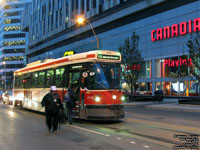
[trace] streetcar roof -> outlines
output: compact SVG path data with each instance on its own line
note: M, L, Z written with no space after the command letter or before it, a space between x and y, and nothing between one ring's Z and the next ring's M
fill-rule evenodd
M107 50L94 50L96 51L92 51L81 53L76 54L56 59L48 59L43 61L39 60L35 62L29 64L28 63L26 67L19 69L14 72L14 75L20 75L25 73L38 71L40 70L52 68L56 68L60 66L63 66L69 64L75 64L85 62L121 62L121 55L119 52ZM109 56L120 56L119 59L109 59ZM105 56L105 59L100 59L96 56L101 55Z

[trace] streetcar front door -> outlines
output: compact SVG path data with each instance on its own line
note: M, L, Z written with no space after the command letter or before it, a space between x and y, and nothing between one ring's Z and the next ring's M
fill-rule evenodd
M76 99L75 106L75 108L73 109L75 116L75 118L79 118L80 116L79 106L80 100L80 82L79 84L80 78L80 70L77 71L75 70L71 71L69 73L69 86L71 86L73 84L75 87L75 91L74 91Z

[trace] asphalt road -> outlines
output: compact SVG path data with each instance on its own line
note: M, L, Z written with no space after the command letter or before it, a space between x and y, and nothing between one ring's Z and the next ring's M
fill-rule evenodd
M121 150L143 150L147 149L152 150L171 150L175 146L182 145L185 141L178 138L177 135L187 135L187 139L192 137L196 144L200 138L198 135L200 135L200 112L190 112L163 110L143 108L129 107L125 107L126 118L117 122L94 122L81 120L77 120L72 126L66 124L61 126L61 129L58 134L49 133L45 124L45 116L40 114L6 105L0 104L0 150L56 150ZM196 136L191 136L195 134Z

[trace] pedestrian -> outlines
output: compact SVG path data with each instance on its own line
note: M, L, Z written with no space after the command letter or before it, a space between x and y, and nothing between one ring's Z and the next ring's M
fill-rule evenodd
M57 91L56 86L51 86L51 91L47 94L46 94L42 100L41 105L42 103L42 107L45 107L46 117L46 123L48 127L49 131L50 133L51 131L55 133L57 133L59 117L59 109L63 109L63 104L62 106L61 100L58 94L57 95ZM52 126L53 126L53 130L52 130Z
M70 125L72 124L73 114L73 109L75 106L75 102L76 100L74 92L75 90L75 86L73 83L68 89L66 93L65 94L64 98L64 102L66 102L67 109L68 119Z

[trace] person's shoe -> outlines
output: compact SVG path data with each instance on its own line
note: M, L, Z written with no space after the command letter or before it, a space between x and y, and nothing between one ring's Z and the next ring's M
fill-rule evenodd
M55 134L58 134L58 131L56 130L52 132Z

